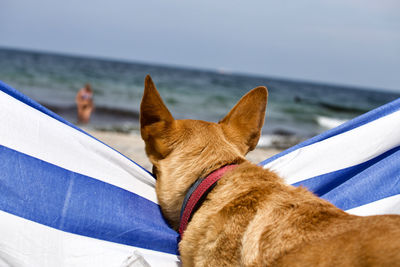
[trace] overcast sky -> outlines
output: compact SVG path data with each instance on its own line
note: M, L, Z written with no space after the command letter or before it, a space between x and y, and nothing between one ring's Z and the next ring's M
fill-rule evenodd
M144 0L140 1L126 0L107 1L71 0L67 1L45 0L0 0L0 46L113 58L135 61L212 69L222 69L226 71L260 74L265 76L289 78L394 90L400 92L400 0L330 0L291 1L285 0L274 1L260 0L203 0L199 1L179 0Z

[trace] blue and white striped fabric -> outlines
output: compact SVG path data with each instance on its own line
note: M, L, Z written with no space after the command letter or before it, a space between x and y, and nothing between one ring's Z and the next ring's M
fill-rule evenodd
M0 266L110 266L129 266L128 261L143 258L152 266L176 266L180 263L177 254L177 233L168 227L161 215L154 190L155 180L149 173L132 161L5 84L0 81Z
M345 123L340 126L308 140L260 163L264 167L273 170L291 184L305 186L318 195L350 213L360 215L387 214L400 214L400 99L398 99Z
M153 177L141 167L119 153L0 81L0 262L0 266L127 266L134 260L140 261L142 256L151 266L179 266L177 252L177 233L168 227L161 215L156 199ZM294 147L261 163L263 165L276 171L290 183L302 184L342 208L356 214L400 213L400 151L400 100L397 100ZM141 266L148 266L144 261Z

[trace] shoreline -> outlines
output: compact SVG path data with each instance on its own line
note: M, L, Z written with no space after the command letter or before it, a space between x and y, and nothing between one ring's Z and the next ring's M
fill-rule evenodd
M123 133L117 132L103 131L86 128L82 128L91 135L124 155L140 165L147 170L151 172L152 170L152 165L149 161L145 153L145 146L143 141L141 138L139 133ZM246 158L250 161L256 164L282 151L282 149L272 148L256 147L253 151L249 152Z

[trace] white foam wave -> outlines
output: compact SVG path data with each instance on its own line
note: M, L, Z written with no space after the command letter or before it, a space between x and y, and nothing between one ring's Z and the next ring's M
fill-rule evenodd
M318 125L319 125L327 129L335 128L336 127L346 122L348 120L344 119L334 118L322 116L317 116L317 120L316 118Z
M270 134L266 135L262 135L259 140L258 145L258 147L271 147L281 149L285 149L290 147L302 141L302 138L292 135L283 135L273 134Z

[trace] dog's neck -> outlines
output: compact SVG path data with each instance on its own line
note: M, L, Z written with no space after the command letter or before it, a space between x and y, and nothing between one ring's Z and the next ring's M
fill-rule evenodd
M200 178L194 182L187 192L182 205L180 217L179 234L182 236L189 222L194 214L197 210L202 204L206 198L209 192L213 189L220 178L227 172L237 167L237 164L233 164L229 165L226 165L214 171L205 177L204 178Z
M192 184L201 177L205 177L214 171L226 165L233 164L240 164L247 160L236 150L234 146L229 146L229 144L221 145L217 145L223 149L214 150L215 145L203 147L204 146L196 147L192 146L190 150L181 149L177 149L164 159L160 161L152 162L156 166L157 176L156 190L159 204L165 217L168 221L173 229L178 230L180 221L180 214L184 198ZM201 158L197 157L201 153ZM196 157L192 157L194 153Z

